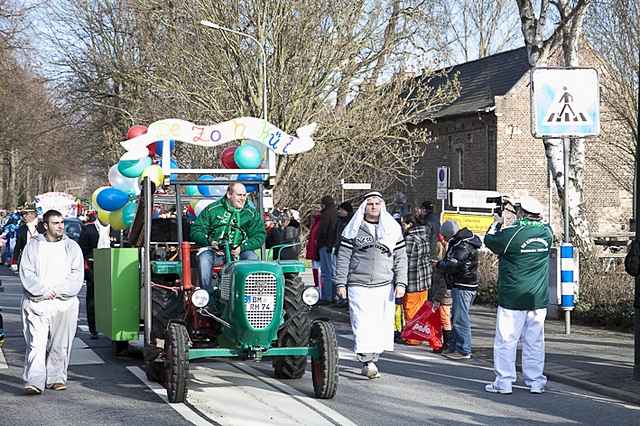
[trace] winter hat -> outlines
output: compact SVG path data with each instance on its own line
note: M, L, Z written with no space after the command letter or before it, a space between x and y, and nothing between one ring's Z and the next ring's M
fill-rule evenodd
M446 239L450 239L452 237L459 231L459 227L457 223L454 221L445 221L441 226L440 232Z
M346 201L344 202L342 202L338 207L338 209L342 209L348 212L348 213L350 216L353 212L353 208L350 202Z

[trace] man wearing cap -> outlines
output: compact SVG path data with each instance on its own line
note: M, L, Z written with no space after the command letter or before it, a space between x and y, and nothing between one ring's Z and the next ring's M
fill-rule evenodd
M544 368L544 325L548 295L549 254L553 239L551 228L543 222L541 217L543 205L533 197L526 196L513 203L516 210L516 220L511 226L502 226L502 217L497 215L485 238L485 244L491 251L499 256L499 266L497 296L498 303L494 344L494 367L496 378L493 383L486 385L485 390L492 393L512 394L512 385L516 380L516 369L515 364L518 341L522 337L522 367L525 385L529 387L531 393L539 394L544 392L547 379L543 374Z
M380 192L372 192L365 195L365 199L343 231L337 261L335 281L338 295L343 299L347 297L347 285L351 324L354 336L354 351L358 359L362 364L362 374L371 380L380 376L376 364L380 354L385 351L394 351L394 332L395 298L400 298L404 296L407 283L407 270L408 264L405 243L400 226L386 210L384 201Z

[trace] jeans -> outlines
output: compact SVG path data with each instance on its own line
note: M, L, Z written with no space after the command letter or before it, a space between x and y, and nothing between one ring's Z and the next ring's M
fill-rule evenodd
M199 270L200 274L201 288L208 290L209 292L213 290L211 283L211 279L212 269L214 265L220 265L224 263L225 255L216 255L213 249L209 249L202 252L198 255ZM240 260L259 260L255 252L250 250L240 252Z
M322 247L319 248L321 276L321 300L328 301L333 301L334 297L334 272L336 259L332 252L332 247Z
M469 311L474 299L476 295L476 291L464 290L457 288L452 288L452 293L453 303L452 308L453 330L452 341L449 347L455 349L455 351L466 355L471 353L471 343L472 339L471 330L471 324Z

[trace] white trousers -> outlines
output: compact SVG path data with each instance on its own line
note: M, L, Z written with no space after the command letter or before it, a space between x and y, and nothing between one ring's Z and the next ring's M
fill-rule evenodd
M22 303L22 310L23 332L26 343L25 365L23 376L26 385L32 385L44 391L46 385L57 383L67 383L67 370L77 326L79 307L79 301L77 297L66 300L57 299L34 302L25 298Z
M354 336L354 352L364 354L379 354L385 351L394 351L395 290L391 284L379 287L349 286L348 291L351 324Z
M494 368L496 376L494 383L499 389L512 390L512 384L516 382L516 354L518 342L522 338L522 367L525 385L531 387L544 387L548 379L543 374L545 357L544 334L544 324L547 308L527 311L506 309L499 306L497 312L496 327L494 343Z

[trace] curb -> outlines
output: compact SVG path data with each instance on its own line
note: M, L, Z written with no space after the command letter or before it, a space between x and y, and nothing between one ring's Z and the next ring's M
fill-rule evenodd
M550 381L572 386L596 393L601 396L603 396L617 399L621 401L640 405L640 395L633 392L622 390L608 386L569 376L564 372L560 372L556 370L555 364L547 362L546 364L545 373ZM345 323L349 323L350 321L348 310L343 312L331 307L325 306L316 306L313 311L317 317L327 318L333 321ZM481 365L492 367L493 363L491 357L481 356L474 356L474 359ZM516 364L518 371L522 372L521 363Z

